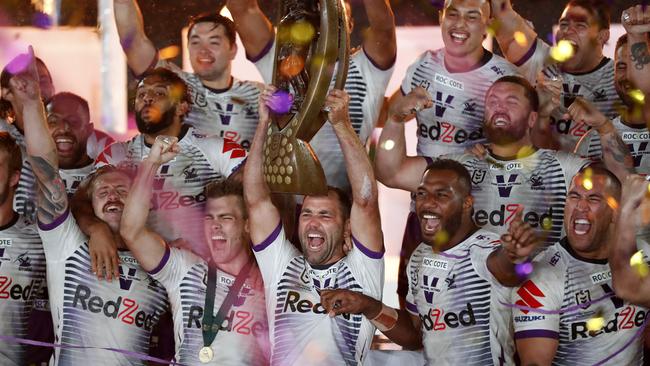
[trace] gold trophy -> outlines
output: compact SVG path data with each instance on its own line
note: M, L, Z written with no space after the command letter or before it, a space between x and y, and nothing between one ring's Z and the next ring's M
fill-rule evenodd
M349 59L349 36L347 30L347 16L343 0L286 0L282 8L282 14L286 14L280 21L276 35L276 48L273 83L278 89L290 93L293 102L287 113L271 113L272 122L268 130L264 150L264 175L271 192L300 194L305 195L325 194L327 190L327 182L318 158L308 143L327 120L327 114L322 109L336 70L335 88L342 89L347 75Z

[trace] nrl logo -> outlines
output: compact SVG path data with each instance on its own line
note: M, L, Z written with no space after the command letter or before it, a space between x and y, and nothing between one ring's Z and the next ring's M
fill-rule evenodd
M471 179L473 184L477 185L483 182L486 175L486 171L484 170L475 170L472 172L472 176Z

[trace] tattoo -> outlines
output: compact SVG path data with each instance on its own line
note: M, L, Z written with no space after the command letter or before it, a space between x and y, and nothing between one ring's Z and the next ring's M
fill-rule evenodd
M64 184L58 173L58 169L51 164L47 159L39 156L30 157L30 162L34 173L37 178L39 187L38 198L38 209L43 221L47 222L51 222L65 212L68 206L67 192Z
M646 65L650 63L650 55L648 51L648 47L646 42L641 42L630 45L631 60L635 62L635 68L638 70L642 70Z
M615 162L623 165L628 172L633 173L634 171L634 166L630 152L627 146L622 139L620 135L616 132L612 132L604 136L605 143L603 145L603 153L611 156Z

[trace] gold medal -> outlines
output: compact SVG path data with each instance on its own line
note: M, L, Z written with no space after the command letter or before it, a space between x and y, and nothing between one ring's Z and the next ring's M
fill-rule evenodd
M213 359L214 355L213 351L210 347L206 346L204 348L203 346L199 352L199 359L201 363L207 363L211 361Z

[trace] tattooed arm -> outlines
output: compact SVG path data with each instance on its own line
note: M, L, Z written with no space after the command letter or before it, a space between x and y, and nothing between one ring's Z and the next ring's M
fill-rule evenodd
M650 22L647 20L650 19L650 8L642 5L638 5L627 9L622 14L622 23L627 31L629 52L630 57L628 71L628 76L635 86L646 94L650 93L650 51L649 42Z
M68 202L65 187L58 173L58 157L56 151L56 147L48 129L43 105L40 94L38 76L34 62L33 52L30 46L29 56L31 60L26 70L22 73L13 77L10 82L11 92L22 110L24 120L25 140L28 158L38 182L38 217L40 222L47 224L52 222L62 215L68 208Z

